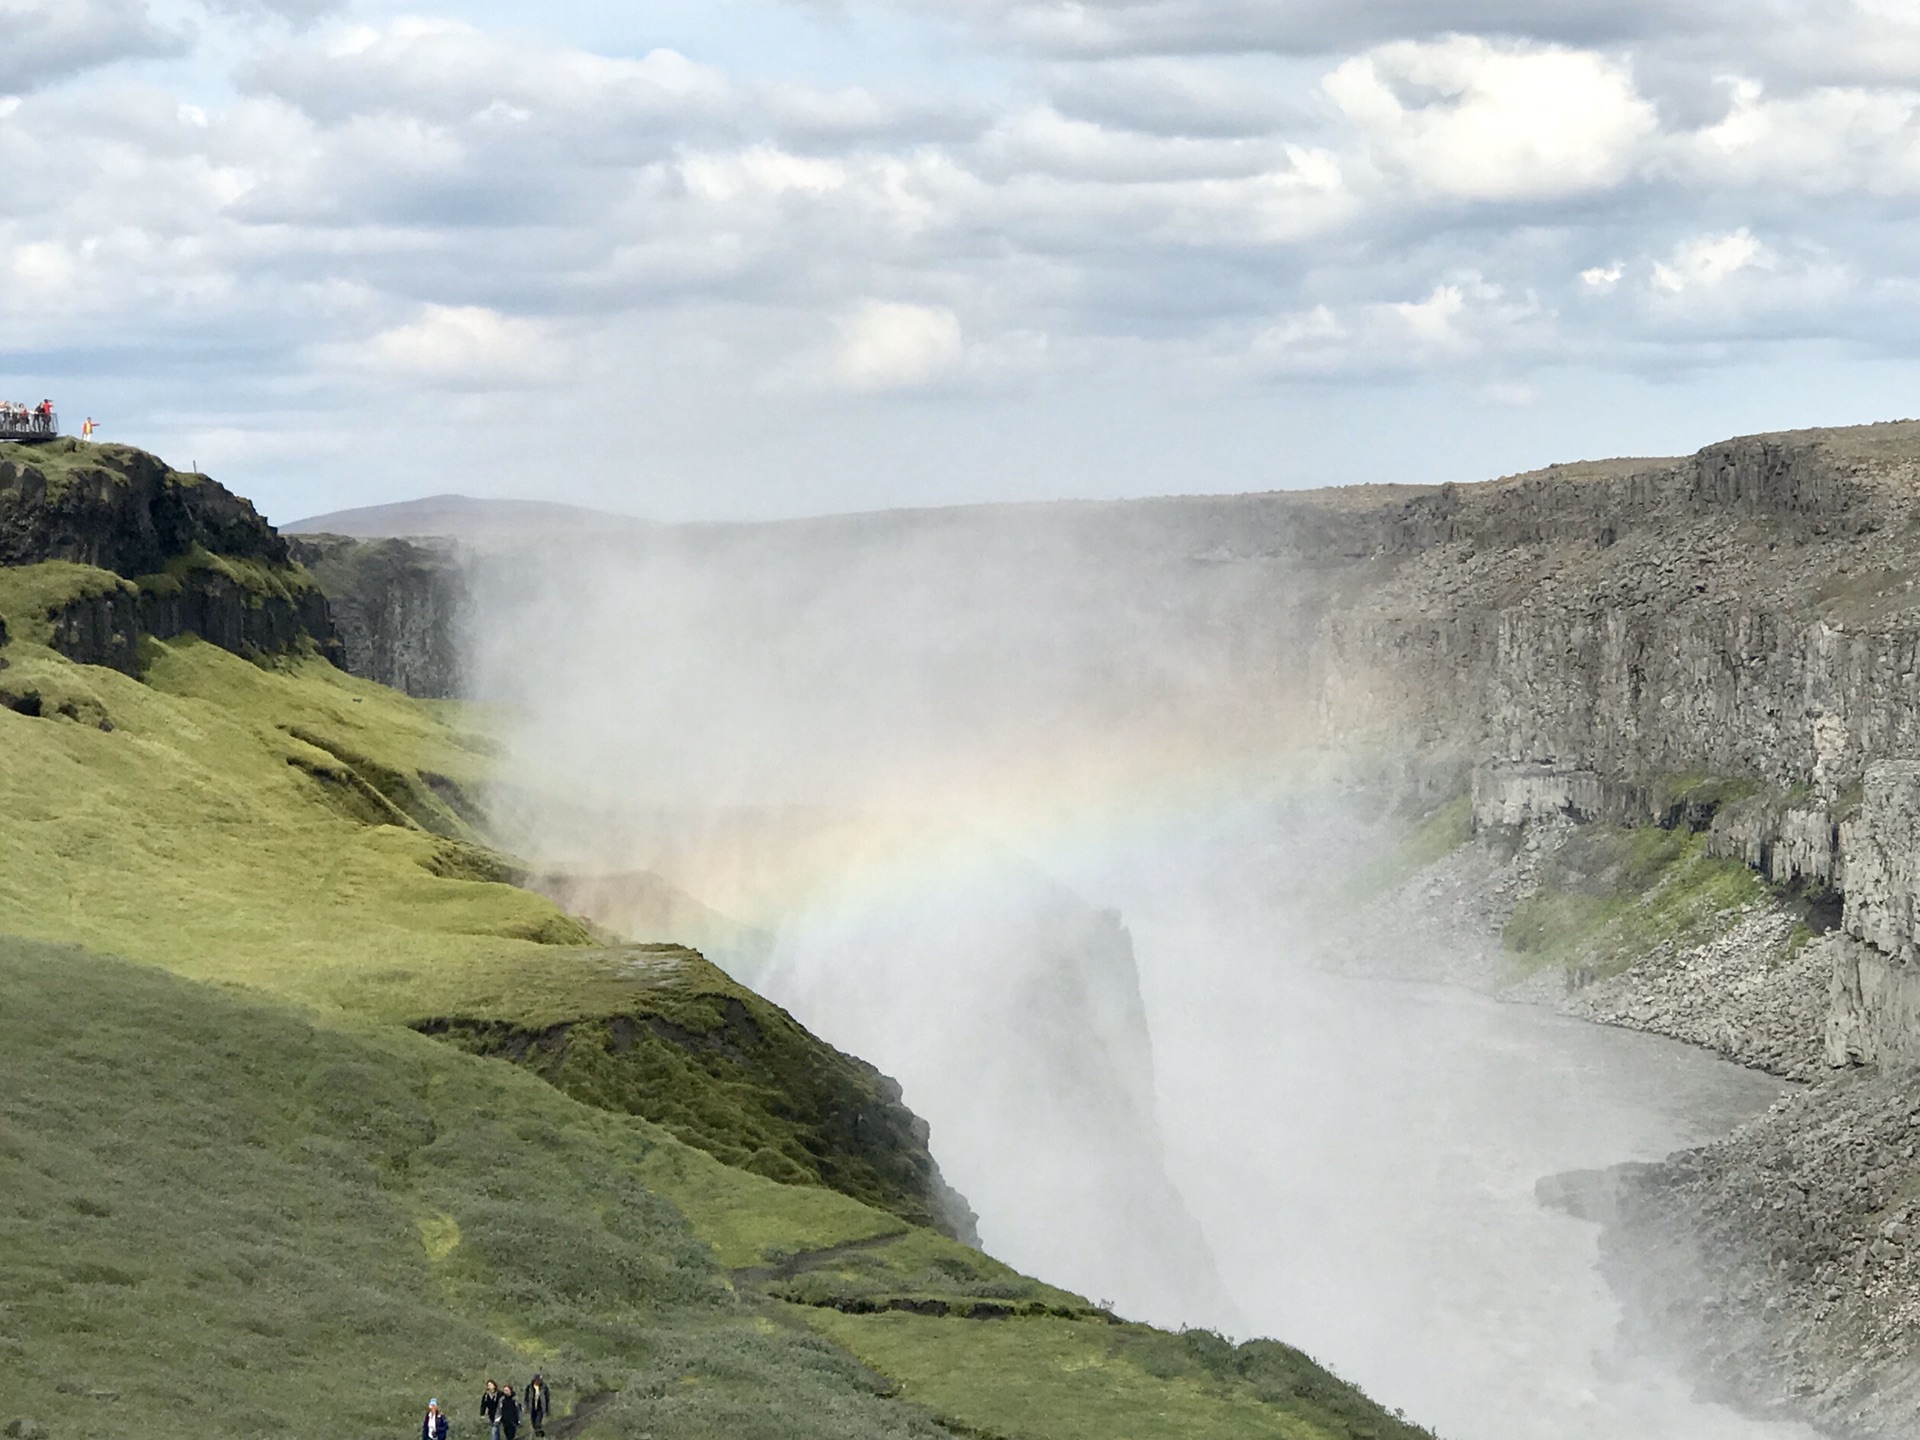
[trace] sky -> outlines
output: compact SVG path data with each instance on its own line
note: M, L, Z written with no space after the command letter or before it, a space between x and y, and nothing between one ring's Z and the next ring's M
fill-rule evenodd
M64 418L214 474L279 519L442 492L554 499L665 519L766 517L908 505L1480 479L1567 459L1685 452L1731 433L1907 417L1920 403L1920 4L1891 0L548 0L0 0L0 397L55 400Z

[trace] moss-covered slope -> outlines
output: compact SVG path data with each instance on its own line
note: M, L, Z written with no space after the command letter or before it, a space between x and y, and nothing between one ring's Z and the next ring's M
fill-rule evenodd
M389 1027L317 1024L300 1011L65 947L0 939L0 1353L10 1377L0 1419L13 1435L195 1437L404 1433L428 1395L439 1395L467 1426L479 1381L543 1371L554 1384L568 1435L791 1439L977 1435L1412 1440L1416 1433L1287 1348L1129 1326L938 1235L824 1189L784 1185L725 1166L642 1121L577 1103L528 1074Z
M468 1051L523 1063L577 1100L643 1117L728 1163L786 1183L823 1185L961 1239L976 1240L972 1213L942 1179L930 1151L927 1125L904 1106L899 1085L868 1064L822 1043L782 1010L732 980L692 949L661 945L628 948L637 993L624 1011L534 1028L505 1021L442 1017L415 1024L424 1033L447 1038Z
M563 1410L592 1410L594 1434L928 1437L942 1433L914 1408L882 1399L888 1382L806 1331L757 1318L668 1191L707 1189L779 1219L781 1188L730 1172L649 1129L573 1103L527 1076L400 1033L318 1028L299 1015L78 951L0 942L0 1355L9 1376L0 1422L63 1437L402 1434L433 1394L469 1429L484 1376L522 1385L535 1369L552 1379Z

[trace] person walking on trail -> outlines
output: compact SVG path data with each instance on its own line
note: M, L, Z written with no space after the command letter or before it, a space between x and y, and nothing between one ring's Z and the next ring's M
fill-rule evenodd
M503 1388L499 1408L500 1424L505 1440L514 1440L520 1424L521 1416L521 1407L515 1395L514 1389L510 1384Z
M546 1420L550 1410L550 1393L541 1373L535 1373L527 1387L525 1402L526 1414L536 1440L544 1440Z
M503 1395L495 1381L487 1379L480 1406L483 1419L489 1424L491 1440L502 1440L502 1425L500 1413Z
M449 1424L447 1417L440 1409L436 1398L429 1401L421 1429L420 1440L448 1440Z

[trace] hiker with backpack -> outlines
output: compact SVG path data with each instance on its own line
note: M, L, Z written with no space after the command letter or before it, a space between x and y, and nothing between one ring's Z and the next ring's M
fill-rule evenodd
M525 1402L526 1413L536 1440L544 1440L546 1420L550 1411L551 1400L550 1393L542 1374L536 1373L527 1386Z

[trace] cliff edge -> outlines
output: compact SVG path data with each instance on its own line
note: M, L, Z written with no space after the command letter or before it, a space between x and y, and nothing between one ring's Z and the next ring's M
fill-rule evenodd
M324 597L277 533L247 502L204 475L179 472L140 449L65 439L42 445L0 444L0 610L14 634L52 649L72 660L138 673L142 639L195 634L237 654L283 653L306 640L334 659L340 651Z

